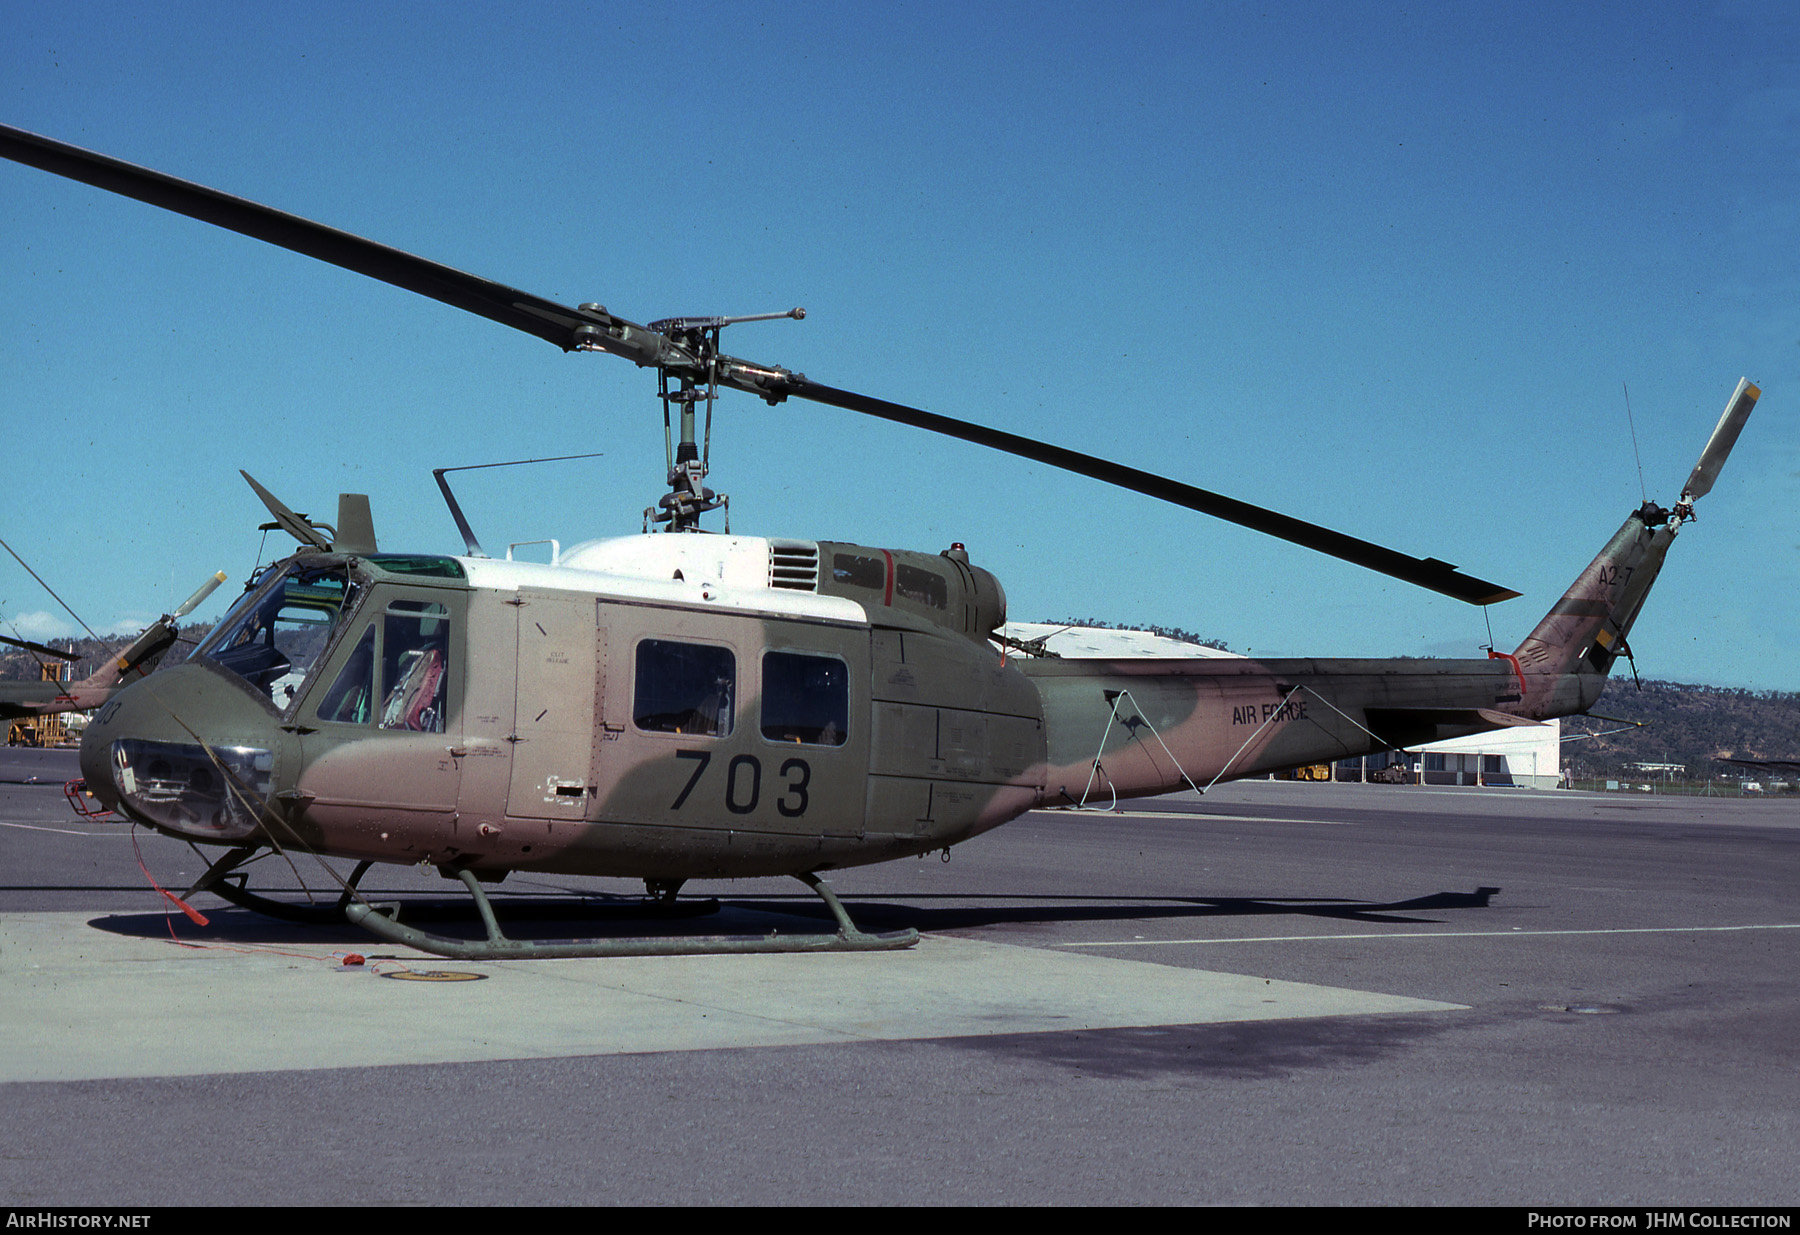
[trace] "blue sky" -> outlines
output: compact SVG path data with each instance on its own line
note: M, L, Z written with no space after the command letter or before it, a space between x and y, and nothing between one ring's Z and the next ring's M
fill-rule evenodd
M28 5L6 1L0 120L257 200L568 303L596 300L628 318L808 308L807 320L734 327L726 350L845 387L1104 455L1461 567L1526 593L1488 613L1091 481L835 410L728 396L715 427L713 486L732 495L733 531L937 550L955 539L1002 578L1020 620L1078 615L1185 627L1264 655L1466 655L1520 640L1642 496L1624 406L1628 386L1649 497L1670 504L1739 375L1766 392L1732 460L1678 545L1631 641L1646 677L1800 690L1800 431L1800 20L1787 5L890 5L330 5ZM433 467L598 450L602 460L466 474L459 488L483 542L632 534L663 485L655 379L607 356L565 356L541 341L291 254L8 163L0 172L0 415L13 477L3 534L94 627L142 624L222 567L240 584L257 557L263 511L235 473L243 466L297 508L330 518L340 489L369 492L384 546L449 552L460 545L429 476ZM0 559L0 616L40 635L67 619L10 559Z

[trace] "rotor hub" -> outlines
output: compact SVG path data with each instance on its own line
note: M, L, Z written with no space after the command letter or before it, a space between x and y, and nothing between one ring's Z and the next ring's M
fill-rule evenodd
M710 510L725 508L729 533L729 498L703 486L708 473L713 407L718 393L722 363L733 363L719 353L719 333L725 326L752 321L805 318L805 309L797 308L786 312L733 316L682 317L657 320L648 326L667 342L669 352L682 358L679 362L659 364L659 394L663 407L669 491L645 511L645 530L656 524L671 532L699 532L699 518ZM705 402L704 434L697 437L696 405Z

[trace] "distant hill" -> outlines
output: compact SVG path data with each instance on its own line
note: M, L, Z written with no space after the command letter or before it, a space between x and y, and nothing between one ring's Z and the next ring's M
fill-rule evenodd
M1707 779L1722 775L1745 775L1744 770L1723 762L1727 759L1800 759L1800 692L1755 691L1645 680L1640 691L1628 675L1613 675L1594 712L1642 723L1644 727L1626 727L1591 716L1565 719L1563 755L1577 777L1618 775L1634 762L1683 764L1690 779ZM1602 735L1575 741L1576 734Z
M72 650L82 658L70 664L68 680L79 680L91 674L108 658L124 650L136 638L135 634L101 639L86 638L39 641L63 650ZM0 644L0 680L42 680L40 664L51 659L29 651ZM183 661L195 644L211 630L211 622L179 627L179 641L162 659L158 667Z

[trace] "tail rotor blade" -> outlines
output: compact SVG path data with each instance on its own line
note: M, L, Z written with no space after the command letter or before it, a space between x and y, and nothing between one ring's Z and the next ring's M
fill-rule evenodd
M218 571L169 616L177 619L185 617L209 597L227 578L225 572Z
M1760 396L1760 389L1745 378L1740 381L1690 475L1682 492L1681 501L1687 504L1710 491L1723 464L1733 448L1746 421Z

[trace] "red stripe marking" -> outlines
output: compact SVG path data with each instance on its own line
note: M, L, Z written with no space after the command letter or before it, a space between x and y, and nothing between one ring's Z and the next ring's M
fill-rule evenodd
M1518 658L1515 654L1501 653L1490 649L1488 654L1490 659L1502 659L1510 663L1518 679L1521 692L1522 699L1527 692L1526 681Z

